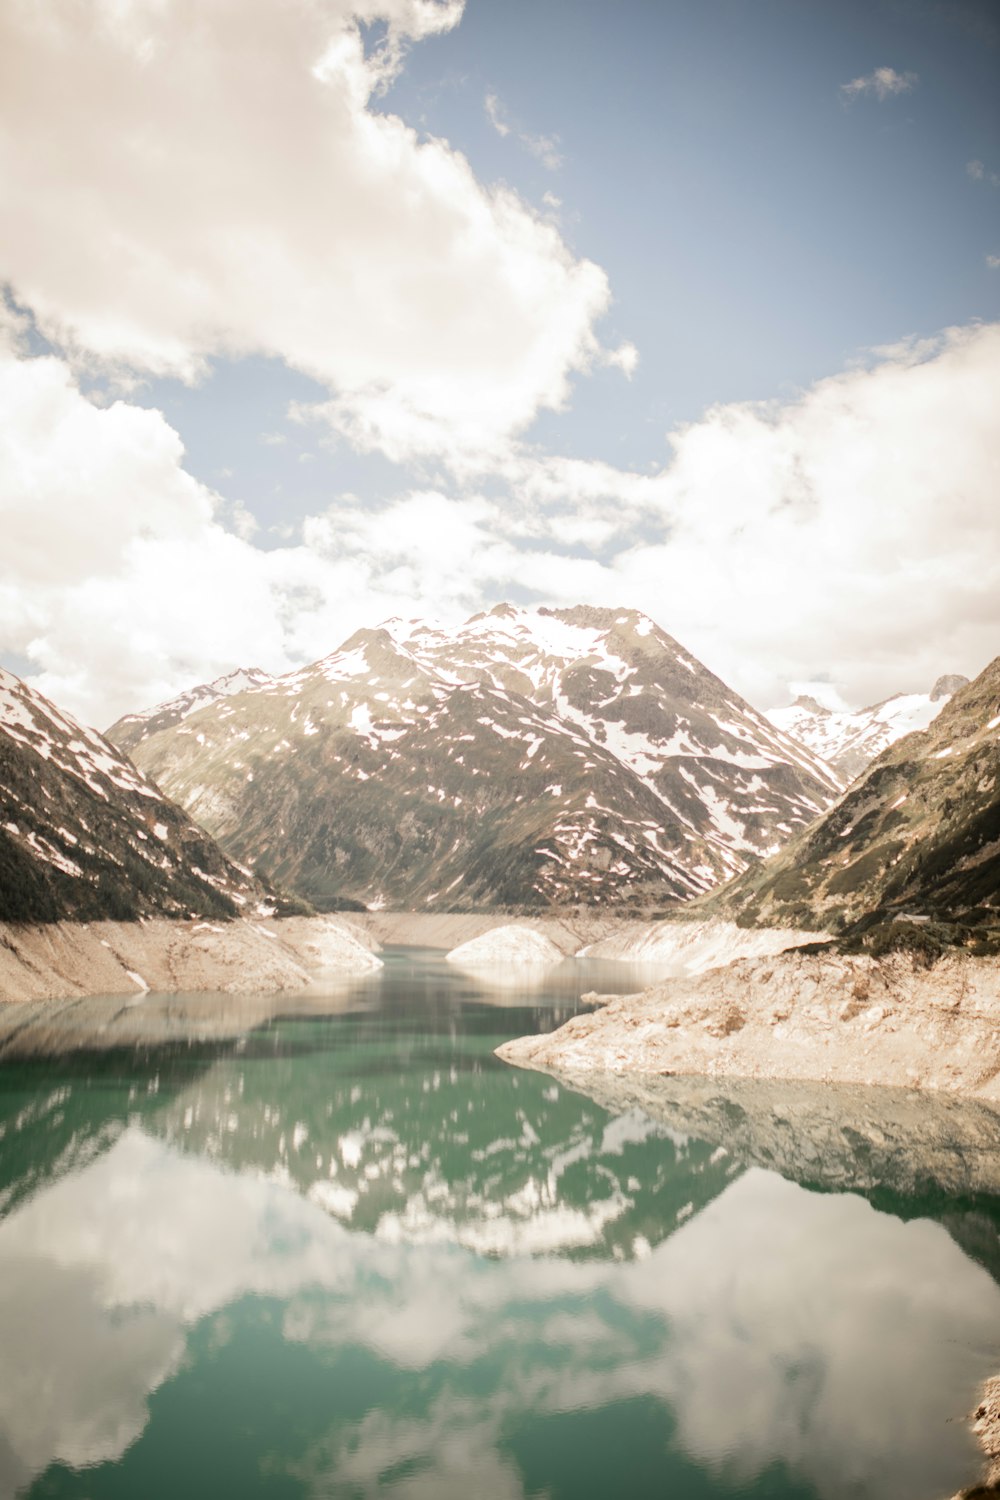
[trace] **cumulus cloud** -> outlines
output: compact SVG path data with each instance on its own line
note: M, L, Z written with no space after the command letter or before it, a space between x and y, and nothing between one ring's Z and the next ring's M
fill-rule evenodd
M902 691L925 690L942 670L976 673L1000 651L1000 514L994 501L1000 442L994 416L1000 385L1000 324L949 330L939 338L883 349L871 364L820 381L789 403L720 405L671 435L672 460L654 475L638 475L576 460L522 456L507 467L508 483L554 540L571 510L604 524L597 567L563 568L558 584L598 603L640 605L750 699L764 707L787 700L787 683L824 679L855 707Z
M544 409L564 406L573 372L586 369L600 352L593 326L608 304L608 282L601 268L572 254L556 230L508 189L484 189L463 157L441 140L423 141L395 115L368 107L397 70L406 45L458 24L461 0L292 0L279 6L263 0L95 0L94 5L0 7L0 175L4 182L0 272L48 335L80 362L197 380L213 355L258 352L279 357L327 386L326 418L361 448L384 450L393 456L492 451ZM360 22L386 24L382 44L368 48Z
M615 349L606 351L604 355L604 363L619 369L630 379L639 365L639 351L633 343L626 341Z
M65 360L21 357L9 342L0 359L0 398L8 415L0 430L0 633L7 649L29 655L42 690L98 725L242 663L279 671L326 654L356 628L396 614L457 619L500 599L641 607L761 708L787 700L787 684L822 681L853 706L928 687L943 670L977 673L1000 649L1000 513L995 502L1000 445L994 414L1000 383L1000 325L984 325L881 351L871 363L822 380L788 403L720 405L671 435L669 460L655 473L632 472L594 461L510 448L483 486L413 487L365 507L352 495L335 500L277 547L258 548L238 511L185 472L180 441L162 415L121 401L99 408L83 397Z
M841 94L847 101L851 101L862 95L872 94L880 103L893 96L911 91L919 81L918 75L913 72L900 73L891 67L883 66L875 68L869 75L860 76L849 82L841 85Z
M948 331L933 348L902 349L874 365L822 380L791 404L766 406L736 405L717 408L673 436L674 460L663 475L663 507L673 526L663 539L615 558L615 570L632 596L659 594L668 625L755 701L774 701L780 680L829 677L851 702L872 702L895 691L926 688L941 669L977 672L1000 650L1000 517L994 500L1000 441L993 415L1000 383L1000 325Z

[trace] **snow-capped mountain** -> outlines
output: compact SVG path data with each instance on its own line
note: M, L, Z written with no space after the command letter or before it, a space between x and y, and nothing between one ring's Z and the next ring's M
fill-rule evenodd
M749 871L705 903L703 907L761 925L798 925L839 931L857 924L867 926L901 916L936 919L974 931L1000 928L1000 657L977 678L954 693L927 728L896 740L867 768L836 805L765 864Z
M517 609L503 604L453 630L397 620L352 636L340 650L312 666L207 705L162 729L159 709L128 719L138 762L239 858L264 864L274 878L322 906L344 897L394 905L462 908L687 899L746 867L816 817L842 789L833 772L741 699L648 619L634 611Z
M809 696L801 696L790 706L769 711L767 717L773 724L811 749L829 764L849 783L881 752L904 735L927 728L953 694L968 682L968 678L955 674L940 677L929 694L899 694L870 707L854 711L832 711Z
M213 701L267 685L273 680L270 675L257 668L239 668L208 683L198 686L162 703L150 714L126 715L114 725L114 741L125 752L130 752L134 745L150 734L170 727Z
M127 919L153 914L230 916L259 907L266 893L256 880L223 855L216 843L105 738L80 724L12 674L0 668L0 921Z

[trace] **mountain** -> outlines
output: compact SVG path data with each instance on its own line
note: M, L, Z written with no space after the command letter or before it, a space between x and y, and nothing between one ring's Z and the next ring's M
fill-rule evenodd
M711 898L708 905L749 925L821 926L833 931L862 930L901 916L947 923L964 930L1000 927L1000 657L971 683L959 689L925 730L898 739L875 760L834 807L766 863L747 872Z
M262 885L223 854L216 844L105 738L80 724L12 674L0 669L0 921L131 919L149 915L230 917L259 907L266 896Z
M832 711L810 696L802 695L790 706L768 711L767 718L784 732L808 747L835 769L848 784L879 754L903 735L928 727L952 695L968 682L967 678L954 674L939 678L929 694L899 694L870 707L854 711Z
M269 685L273 679L259 668L247 668L232 671L207 684L201 685L159 705L149 714L126 715L114 725L114 743L127 754L143 739L154 733L171 727L208 703L246 691Z
M393 906L461 909L684 900L710 888L776 847L819 814L842 789L833 771L758 713L643 615L627 610L531 610L502 605L452 630L398 620L355 634L336 652L310 667L206 705L164 726L161 708L118 722L108 735L129 738L137 762L241 860L263 864L280 883L325 908L345 898Z

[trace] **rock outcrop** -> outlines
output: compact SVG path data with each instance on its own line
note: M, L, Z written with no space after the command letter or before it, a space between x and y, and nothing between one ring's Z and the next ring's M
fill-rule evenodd
M675 978L637 995L617 997L593 1013L576 1016L555 1033L512 1040L497 1050L509 1062L585 1079L597 1072L706 1075L933 1088L1000 1100L1000 959L949 956L930 967L921 958L903 953L884 957L794 951L773 957L745 960L689 978Z

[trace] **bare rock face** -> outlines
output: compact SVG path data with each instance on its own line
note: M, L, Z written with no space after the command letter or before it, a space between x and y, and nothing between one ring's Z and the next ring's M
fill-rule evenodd
M229 917L268 906L268 892L249 872L224 855L212 838L105 738L81 724L11 674L0 669L0 921L29 922L136 918L155 915Z
M842 784L828 767L759 714L646 617L632 610L531 610L500 606L452 631L396 620L352 636L339 651L308 668L179 715L169 706L120 721L108 732L238 859L265 867L276 881L325 909L340 901L422 910L533 910L580 905L667 905L702 893L775 849L829 806Z
M172 727L199 709L219 700L269 685L273 680L270 675L257 668L241 668L226 674L209 683L200 685L161 704L150 713L125 715L109 731L107 737L127 753L149 736Z
M946 674L937 679L931 691L930 698L932 703L938 703L951 697L962 688L968 685L969 679L959 674Z

